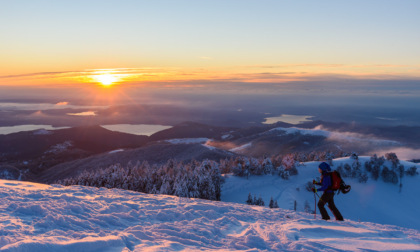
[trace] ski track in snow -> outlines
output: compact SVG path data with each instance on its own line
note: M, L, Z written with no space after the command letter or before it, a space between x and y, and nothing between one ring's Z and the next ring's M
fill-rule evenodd
M65 187L60 185L51 186L26 182L0 180L0 251L236 251L369 251L374 250L411 251L420 250L420 234L417 230L388 225L382 225L373 223L348 221L343 222L315 220L312 215L287 210L195 199L178 198L173 196L153 195L121 190L78 186Z

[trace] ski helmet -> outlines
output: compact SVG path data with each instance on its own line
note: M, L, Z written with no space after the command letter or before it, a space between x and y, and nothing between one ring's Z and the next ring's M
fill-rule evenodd
M326 172L330 172L331 170L331 168L328 163L324 162L323 162L318 166L322 171Z

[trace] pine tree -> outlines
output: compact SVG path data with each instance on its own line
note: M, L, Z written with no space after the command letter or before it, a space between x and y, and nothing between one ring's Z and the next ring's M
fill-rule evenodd
M265 204L261 196L261 194L258 199L258 204L256 205L262 206L266 205Z
M251 193L249 193L248 198L246 202L248 205L253 205L253 201Z
M274 201L272 196L270 199L269 206L269 208L274 208Z

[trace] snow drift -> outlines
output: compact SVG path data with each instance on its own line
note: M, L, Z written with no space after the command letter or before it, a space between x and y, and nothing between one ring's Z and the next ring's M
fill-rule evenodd
M391 250L395 251L420 250L420 233L416 230L394 226L348 220L344 222L315 220L312 215L301 212L231 203L181 198L170 196L146 194L123 190L75 186L66 187L59 185L50 186L26 182L0 180L0 251L195 251L199 250L212 251L232 251L236 250L255 251L342 251Z

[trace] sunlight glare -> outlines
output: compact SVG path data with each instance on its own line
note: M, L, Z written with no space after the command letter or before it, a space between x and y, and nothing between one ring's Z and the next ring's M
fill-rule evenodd
M110 86L112 85L120 79L116 76L112 74L100 74L102 75L97 75L93 76L94 79L102 85L105 86Z

